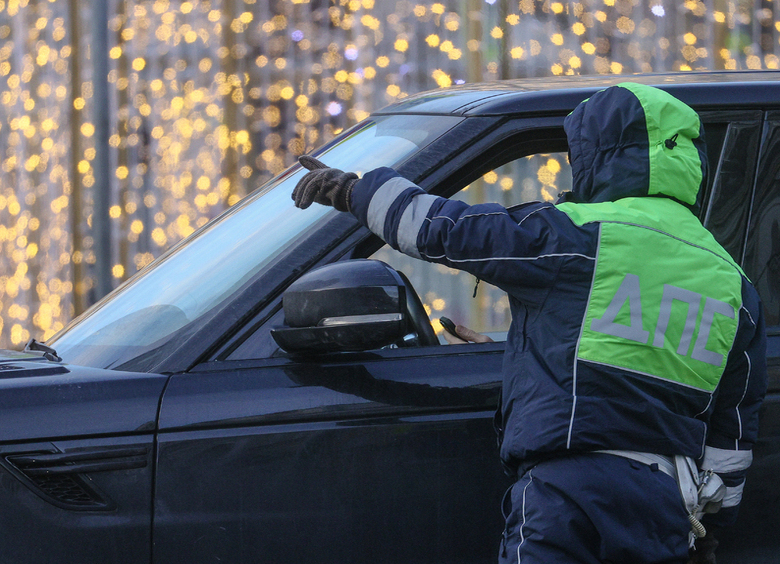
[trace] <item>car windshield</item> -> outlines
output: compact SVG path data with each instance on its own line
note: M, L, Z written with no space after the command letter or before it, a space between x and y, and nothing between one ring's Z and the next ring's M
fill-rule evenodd
M119 367L142 355L165 347L177 334L203 317L252 279L267 265L287 251L324 221L331 208L315 205L304 211L294 210L291 195L293 188L306 171L298 166L293 166L177 245L71 323L49 342L67 363L106 368ZM363 122L315 154L329 166L361 174L381 166L395 167L461 121L459 117L406 115L402 116L380 116Z

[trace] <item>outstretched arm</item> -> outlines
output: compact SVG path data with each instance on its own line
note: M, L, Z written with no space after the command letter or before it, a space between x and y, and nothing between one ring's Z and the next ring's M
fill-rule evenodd
M468 272L529 303L542 300L555 280L563 261L575 259L583 270L591 269L595 260L594 238L583 236L567 216L550 203L535 202L509 209L493 203L471 205L458 201L432 195L388 167L369 171L360 181L337 169L313 169L297 185L293 194L297 206L303 208L315 202L350 211L364 225L395 249L413 257L442 264ZM301 163L308 168L319 162L309 157L301 157Z

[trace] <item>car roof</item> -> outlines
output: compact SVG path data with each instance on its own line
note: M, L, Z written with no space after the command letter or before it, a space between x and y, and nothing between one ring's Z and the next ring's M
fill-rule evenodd
M669 92L698 110L733 108L780 108L780 70L756 71L705 71L619 75L574 76L505 80L456 86L414 94L380 110L374 114L433 114L475 116L551 113L568 113L581 101L601 89L628 81L656 86Z

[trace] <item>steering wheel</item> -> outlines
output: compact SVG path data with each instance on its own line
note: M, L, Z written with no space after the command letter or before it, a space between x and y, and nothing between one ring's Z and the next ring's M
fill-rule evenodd
M406 275L400 271L397 271L406 286L406 308L411 324L411 329L417 336L419 346L430 346L439 345L440 343L431 324L430 319L418 295Z

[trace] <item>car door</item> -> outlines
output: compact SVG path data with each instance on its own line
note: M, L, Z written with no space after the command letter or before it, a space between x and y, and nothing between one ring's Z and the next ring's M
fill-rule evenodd
M278 351L268 332L284 320L279 301L268 306L242 340L189 371L172 376L161 407L154 518L155 558L156 563L221 561L244 562L306 561L313 562L495 562L502 528L501 497L511 481L501 472L492 420L498 396L507 317L500 292L469 277L390 254L378 239L364 233L333 260L374 256L406 272L427 307L436 328L443 312L494 336L497 343L392 348L299 359ZM508 205L535 198L552 199L566 187L567 167L561 117L510 121L429 176L428 190L450 196L464 188L458 196L474 201L493 199ZM715 180L709 219L719 237L741 253L750 198L730 211L743 219L728 221L715 204L723 190L752 191L752 183L739 184L734 166L754 165L760 119L755 115L711 115L707 117L712 128L711 160L718 175L731 180Z
M167 377L154 374L127 373L64 365L31 355L4 351L0 363L0 508L0 563L19 563L106 562L135 564L151 561L151 519L154 437L158 405Z
M506 481L498 463L492 421L500 378L502 345L479 349L464 345L413 350L392 349L364 354L346 354L315 361L279 359L206 363L189 374L174 377L166 394L161 421L155 507L155 562L268 562L291 561L326 562L438 562L484 562L493 558L501 527L498 505ZM464 521L464 516L480 516L479 520Z
M755 194L753 198L745 251L744 270L756 286L762 299L767 330L767 359L769 378L768 392L762 407L759 439L754 449L754 461L748 474L739 519L735 527L723 532L717 562L775 562L780 551L780 540L776 533L780 524L777 509L780 504L780 485L777 479L780 456L780 112L772 111L766 113L762 131L760 160L755 180Z

